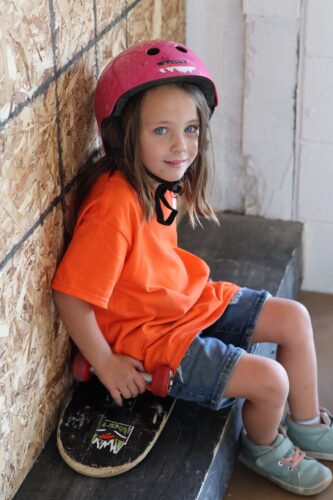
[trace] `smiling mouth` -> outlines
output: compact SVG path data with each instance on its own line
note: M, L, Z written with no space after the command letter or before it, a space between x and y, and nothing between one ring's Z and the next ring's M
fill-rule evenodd
M186 159L181 160L167 161L164 162L167 164L171 166L180 166L186 162Z

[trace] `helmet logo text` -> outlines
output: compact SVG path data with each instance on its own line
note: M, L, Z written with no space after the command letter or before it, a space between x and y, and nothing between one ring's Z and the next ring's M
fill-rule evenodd
M167 59L165 60L164 60L157 62L157 65L161 66L169 64L175 65L182 64L186 64L186 59L178 60Z

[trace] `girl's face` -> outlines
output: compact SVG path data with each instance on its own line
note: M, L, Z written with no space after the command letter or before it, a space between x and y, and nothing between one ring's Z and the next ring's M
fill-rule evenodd
M176 181L181 179L188 167L192 164L198 153L199 131L199 118L195 101L185 90L171 85L162 85L148 91L144 97L141 105L139 143L140 159L150 172L167 181Z

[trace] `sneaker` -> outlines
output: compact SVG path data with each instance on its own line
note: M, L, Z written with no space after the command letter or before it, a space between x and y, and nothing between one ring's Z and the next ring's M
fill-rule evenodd
M289 437L296 445L301 447L307 455L316 458L328 460L333 460L333 419L329 411L323 408L320 408L321 424L311 426L298 424L292 420L289 414L286 417L285 422L287 429L287 434Z
M281 428L277 437L271 446L263 445L257 445L249 440L243 431L241 441L241 449L239 457L240 461L247 467L268 479L282 488L292 493L305 496L314 495L326 489L332 481L332 475L329 469L314 459L306 456L299 448L295 447L288 437L282 433Z

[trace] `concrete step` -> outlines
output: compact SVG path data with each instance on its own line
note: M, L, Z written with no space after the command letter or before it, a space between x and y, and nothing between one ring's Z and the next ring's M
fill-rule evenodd
M134 469L123 475L106 479L93 479L76 474L64 464L57 452L54 434L50 439L40 457L15 496L15 500L102 500L110 499L117 500L214 500L222 499L234 466L241 423L240 413L242 401L238 401L229 411L214 412L191 403L178 401L167 424L155 446L145 460ZM268 290L274 295L291 298L295 298L299 290L301 278L301 247L302 227L300 223L289 222L225 213L219 215L221 225L203 222L204 230L200 228L192 230L185 219L179 225L179 245L204 258L211 267L212 278L235 282L242 286ZM259 353L274 357L275 349L273 344L260 345Z

